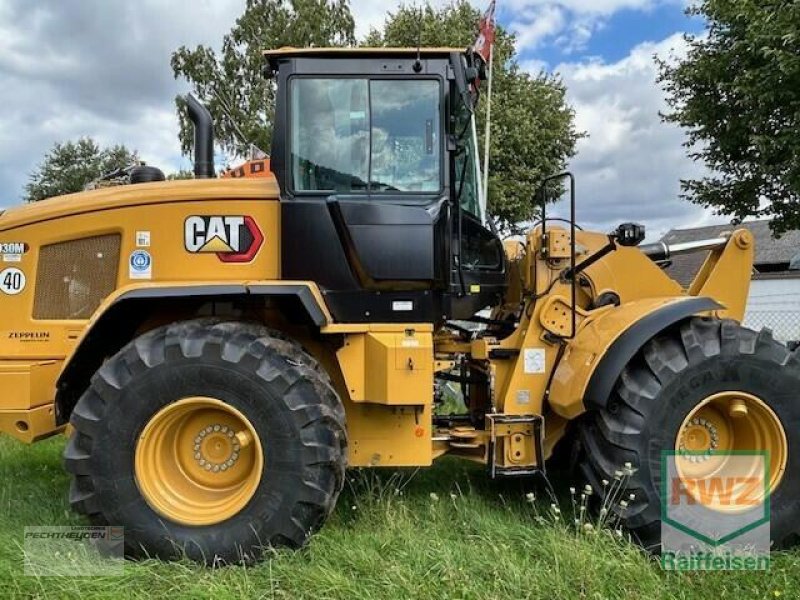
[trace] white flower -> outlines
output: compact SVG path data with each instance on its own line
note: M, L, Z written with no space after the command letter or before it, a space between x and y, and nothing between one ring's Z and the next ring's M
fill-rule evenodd
M430 495L430 499L433 501L438 501L439 499L438 495L435 493L431 492Z
M525 497L527 502L532 503L535 501L535 494L531 492L528 492Z

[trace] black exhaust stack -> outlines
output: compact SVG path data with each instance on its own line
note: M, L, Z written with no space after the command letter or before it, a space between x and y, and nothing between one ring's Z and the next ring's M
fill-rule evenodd
M215 178L215 172L213 146L213 123L211 115L207 108L191 94L187 94L186 99L189 116L194 126L194 174L197 179Z

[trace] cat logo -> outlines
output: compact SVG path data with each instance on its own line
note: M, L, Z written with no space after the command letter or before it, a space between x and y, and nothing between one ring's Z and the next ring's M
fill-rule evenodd
M185 220L185 249L191 253L211 253L216 254L220 261L230 263L247 263L253 260L264 242L264 237L254 219L249 216L191 216Z

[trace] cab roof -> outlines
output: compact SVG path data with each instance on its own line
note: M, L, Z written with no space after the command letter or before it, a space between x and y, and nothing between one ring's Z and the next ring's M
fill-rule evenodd
M307 48L284 47L277 49L264 51L263 55L269 59L311 57L317 58L327 55L337 58L359 57L402 56L415 57L418 53L424 57L446 57L453 53L461 54L466 53L466 48L446 47L408 47L404 48L390 47L315 47Z

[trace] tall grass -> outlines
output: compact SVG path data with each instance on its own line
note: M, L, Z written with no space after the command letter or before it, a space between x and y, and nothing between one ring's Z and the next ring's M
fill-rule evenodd
M596 517L581 517L579 498L574 506L568 491L555 510L545 488L528 483L488 481L480 467L448 459L427 470L351 472L334 516L303 552L278 551L258 567L208 569L186 562L167 564L151 561L127 564L122 577L70 578L34 578L23 576L21 550L23 526L83 524L81 519L70 512L66 500L68 481L60 466L61 438L28 448L8 439L0 439L0 598L205 598L217 600L232 598L438 598L688 598L796 598L800 589L800 554L790 553L776 556L768 573L663 573L658 565L615 533L614 527L584 527L584 523L597 524ZM576 526L576 516L587 520Z

